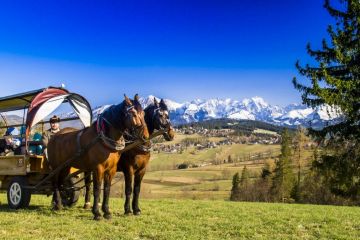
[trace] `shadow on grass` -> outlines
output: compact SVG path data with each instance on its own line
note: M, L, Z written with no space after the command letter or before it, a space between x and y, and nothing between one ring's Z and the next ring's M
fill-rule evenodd
M49 216L65 217L67 216L76 219L86 221L93 222L93 215L91 209L83 209L83 206L64 207L65 208L59 211L55 211L51 209L51 206L41 205L30 205L29 207L16 210L17 209L12 209L6 204L2 203L0 203L0 213L7 213L14 214L30 212L36 214L36 215ZM113 214L113 218L119 218L123 219L124 218L133 217L133 215L129 216L124 215L123 213L117 212ZM105 222L110 221L103 218L101 220Z
M29 206L29 207L17 210L16 209L12 209L6 204L0 204L0 212L13 212L15 213L22 210L34 210L38 211L39 210L44 209L44 206Z

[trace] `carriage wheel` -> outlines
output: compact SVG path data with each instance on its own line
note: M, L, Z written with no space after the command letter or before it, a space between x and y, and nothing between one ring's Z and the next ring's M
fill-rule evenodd
M7 198L9 207L13 209L25 208L29 206L30 201L31 197L31 192L23 187L28 185L28 183L26 177L22 176L15 176L17 177L13 177L8 187L7 192Z
M75 184L78 180L78 178L74 177L66 181L61 191L60 192L63 206L71 207L75 205L79 198L80 194L80 190L72 188L73 187L77 188L79 184L75 185Z

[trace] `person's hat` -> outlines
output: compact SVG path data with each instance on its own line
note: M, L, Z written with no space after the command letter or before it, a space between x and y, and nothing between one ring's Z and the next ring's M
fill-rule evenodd
M60 118L58 116L54 115L54 116L50 118L50 123L56 123L60 122Z

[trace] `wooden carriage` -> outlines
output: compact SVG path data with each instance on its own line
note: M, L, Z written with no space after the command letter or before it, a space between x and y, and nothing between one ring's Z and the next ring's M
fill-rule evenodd
M32 129L36 126L44 131L44 124L49 122L44 120L63 103L68 102L76 114L76 115L61 120L61 122L80 120L84 127L90 126L92 121L92 111L90 105L87 100L78 94L70 92L64 88L50 87L46 88L14 95L0 98L0 113L10 112L14 111L23 113L22 122L23 123L8 125L3 114L4 124L0 128L3 130L12 127L22 128L26 131L20 131L20 136L12 136L21 139L21 154L8 156L0 156L0 190L7 190L8 207L16 209L26 207L29 205L32 194L52 194L51 179L48 175L52 172L44 155L38 152L33 152L31 149L35 146L41 146L41 141L31 141ZM74 185L78 184L76 177L65 181L62 193L63 204L70 206L76 202L79 196L79 189ZM76 172L76 169L71 170Z

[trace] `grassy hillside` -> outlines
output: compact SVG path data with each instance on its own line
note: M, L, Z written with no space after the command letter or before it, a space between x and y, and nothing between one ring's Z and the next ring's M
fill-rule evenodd
M190 148L180 154L180 153L171 154L167 153L152 153L151 164L150 166L152 170L172 169L174 165L186 162L199 164L203 163L207 163L211 162L216 159L227 159L229 155L237 155L241 156L253 153L270 151L279 152L280 150L280 145L263 145L259 144L255 145L237 144L233 144L210 149L200 150L195 150L195 148Z
M152 153L150 165L143 181L141 194L143 198L161 198L198 199L228 199L230 195L232 177L236 172L240 172L245 164L246 166L255 173L260 173L264 161L258 162L249 161L249 162L234 163L217 165L210 165L202 167L185 169L180 170L176 169L176 165L185 162L195 164L210 164L216 159L223 160L227 159L229 155L235 156L240 155L247 155L259 152L273 151L275 154L279 152L280 145L257 145L235 144L222 146L215 149L195 150L194 148L190 148L181 153L167 153L163 152L157 153ZM113 196L122 196L124 191L124 185L122 180L112 188ZM275 159L268 159L272 163Z
M280 145L248 144L233 144L231 145L223 145L216 148L198 150L194 147L189 147L181 153L152 152L150 165L143 181L141 194L143 198L166 198L189 199L208 199L212 200L217 199L225 200L229 199L232 182L232 176L237 172L241 172L245 164L250 171L250 177L254 177L260 173L265 161L273 165L276 158L280 153ZM311 150L307 150L303 152L302 164L304 173L313 155ZM115 195L123 195L124 189L123 183L121 181L113 187ZM175 140L177 143L186 138L191 138L196 139L200 136L195 134L189 135L177 134ZM261 153L265 153L271 151L272 157L259 160L249 157ZM177 165L183 163L194 164L200 166L196 168L180 169L176 169ZM235 163L223 163L230 155ZM216 142L223 139L219 138L212 140Z
M0 239L357 239L360 235L360 208L352 207L319 206L311 205L252 203L217 201L169 200L146 200L141 203L143 215L137 217L133 216L126 217L122 213L123 199L111 199L111 208L113 212L113 219L109 221L103 220L99 222L93 221L91 212L80 208L79 206L59 212L52 212L49 207L50 199L44 196L33 196L30 209L14 211L7 208L4 194L0 194L0 201L4 204L0 205Z

